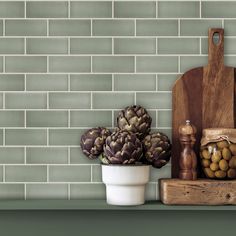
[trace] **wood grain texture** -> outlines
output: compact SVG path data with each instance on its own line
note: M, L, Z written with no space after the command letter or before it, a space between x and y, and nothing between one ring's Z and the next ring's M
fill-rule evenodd
M159 181L160 191L159 189L160 194L160 198L163 203L169 205L236 205L236 180L230 180L224 181L203 179L194 181L192 180L167 179L160 179Z

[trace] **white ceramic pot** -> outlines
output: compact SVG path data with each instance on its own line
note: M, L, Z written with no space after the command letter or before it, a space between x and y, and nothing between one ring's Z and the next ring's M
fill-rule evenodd
M150 170L150 166L148 165L102 165L102 179L106 186L106 191L107 203L113 205L139 205L144 204L145 200L145 187L149 180Z

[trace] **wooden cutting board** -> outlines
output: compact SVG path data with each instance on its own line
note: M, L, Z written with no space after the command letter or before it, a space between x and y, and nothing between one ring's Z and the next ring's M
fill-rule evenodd
M214 28L216 29L209 29L208 47L208 65L192 69L183 74L176 82L173 87L172 92L172 142L173 146L172 151L172 178L178 178L179 170L179 164L180 148L178 129L181 124L185 124L185 120L189 120L197 127L197 141L195 147L196 154L199 154L200 141L202 134L202 129L207 128L216 128L220 127L225 128L234 128L235 126L236 109L235 100L235 93L236 89L235 84L235 68L226 66L224 64L224 29ZM219 39L217 43L213 42L213 37L217 34L219 35Z

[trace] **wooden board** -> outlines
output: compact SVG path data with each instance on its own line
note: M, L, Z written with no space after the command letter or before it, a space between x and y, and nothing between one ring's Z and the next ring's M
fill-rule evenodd
M209 29L209 37L208 42L209 46L208 65L193 69L183 74L181 78L177 80L172 89L172 129L172 177L177 179L179 172L179 159L181 147L180 148L178 129L181 124L185 124L185 120L189 120L197 127L197 139L195 147L196 154L199 154L200 141L202 134L202 129L207 128L234 128L235 126L236 109L235 100L235 69L232 67L228 67L224 65L224 33L223 29ZM215 33L219 33L219 41L217 45L213 41L213 36Z
M175 179L160 179L159 181L160 191L159 189L160 194L160 198L163 203L169 205L236 205L236 180L216 180L200 179L195 181Z

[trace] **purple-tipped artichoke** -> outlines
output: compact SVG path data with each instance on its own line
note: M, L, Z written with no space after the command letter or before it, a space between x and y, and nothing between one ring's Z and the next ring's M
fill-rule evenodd
M151 126L152 119L148 113L146 109L140 106L129 106L119 112L117 119L117 125L119 129L129 131L137 135L137 137L141 140L148 134L149 134Z
M156 168L160 168L167 164L170 159L171 155L171 146L169 138L164 134L159 132L155 133L153 133L148 135L144 138L143 143L144 153L145 157L150 164L152 164L152 166Z
M136 162L141 158L142 154L142 144L140 140L136 137L136 135L125 130L120 130L122 131L114 132L106 139L104 147L104 154L106 159L109 164L133 164Z
M96 128L93 128L85 132L81 137L81 141L80 143L82 151L89 159L96 159L103 151L103 146L107 137L111 134L110 130L109 130L105 128L100 127Z

